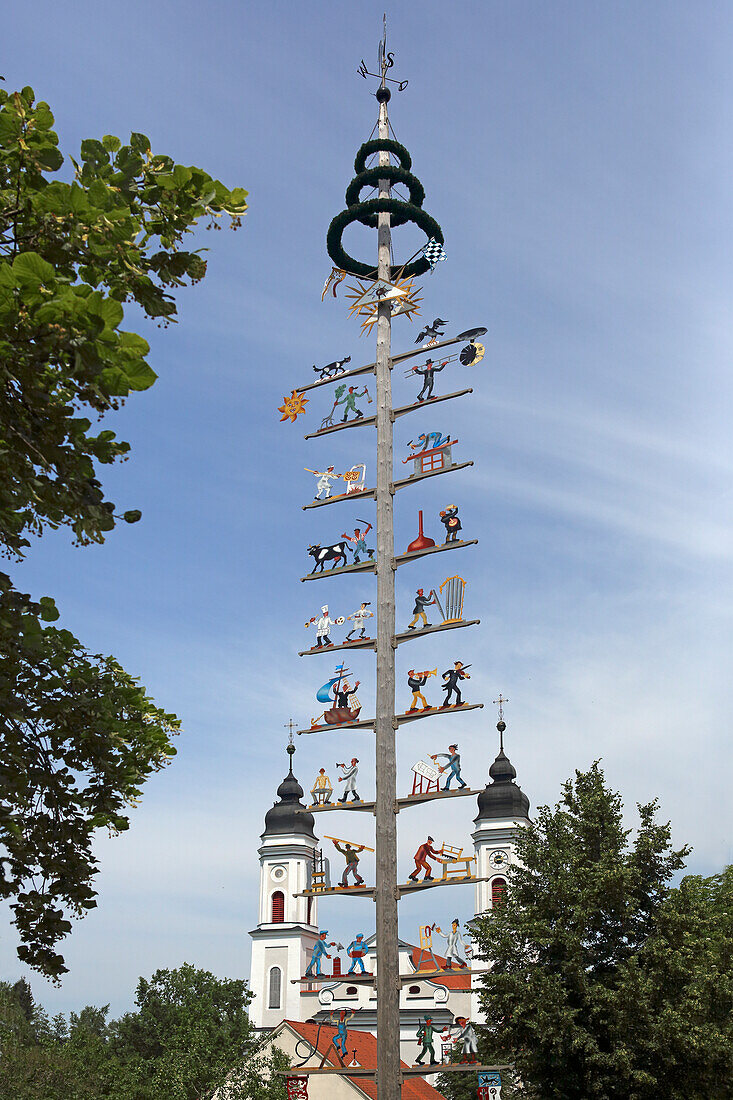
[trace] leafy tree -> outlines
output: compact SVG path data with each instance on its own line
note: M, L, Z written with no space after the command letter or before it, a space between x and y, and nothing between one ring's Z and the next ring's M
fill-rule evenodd
M140 334L121 329L125 303L132 303L161 325L175 320L174 289L204 277L207 265L200 251L185 250L180 244L203 218L213 225L226 212L236 229L246 208L246 191L229 189L199 168L175 164L170 157L152 153L147 136L134 132L126 146L113 136L83 141L79 159L69 158L71 179L56 177L63 164L50 108L27 87L17 93L0 90L0 552L17 560L46 528L70 527L78 546L103 541L119 518L135 523L141 516L134 508L119 516L102 489L97 467L125 459L130 447L111 430L92 429L92 422L119 408L131 392L149 388L157 377L146 360L150 345ZM46 625L59 617L53 600L18 592L8 575L0 573L0 878L0 897L10 899L21 941L19 958L55 979L67 969L55 946L71 927L69 920L95 905L91 838L95 828L127 829L127 809L138 798L147 775L170 761L178 719L154 706L142 687L110 657L89 652L70 632Z
M38 1028L28 1027L16 992L6 983L0 983L0 1100L164 1100L264 1100L285 1100L284 1082L275 1072L286 1067L289 1059L277 1049L265 1055L251 1029L246 1009L252 997L243 981L216 978L213 974L185 964L177 970L158 970L150 980L139 979L135 1010L115 1021L107 1022L108 1008L85 1007L79 1014L71 1013L68 1023L62 1016L50 1026L41 1012Z
M623 827L621 797L608 789L598 763L566 784L555 810L541 806L534 824L519 833L518 864L512 868L503 904L476 921L476 939L491 968L482 981L481 1005L487 1023L483 1031L484 1054L490 1061L514 1063L524 1088L546 1100L652 1100L733 1096L731 1049L731 930L733 918L732 873L707 880L685 878L678 890L670 887L672 876L681 868L688 849L672 850L669 825L656 822L656 802L638 806L639 824L634 837Z

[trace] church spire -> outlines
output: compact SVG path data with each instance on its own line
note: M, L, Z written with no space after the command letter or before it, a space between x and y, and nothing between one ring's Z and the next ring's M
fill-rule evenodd
M509 701L500 694L495 702L499 708L499 720L496 727L499 734L500 745L498 754L489 770L491 781L478 796L478 815L474 820L476 824L482 821L502 819L529 818L529 799L515 782L517 773L504 751L504 734L507 728L503 715L503 704Z
M315 838L313 815L305 811L305 807L301 801L304 792L293 772L293 760L296 749L293 740L292 730L294 725L292 721L285 726L289 729L289 738L286 750L289 758L289 772L277 788L278 800L265 815L265 827L262 837L277 835L294 834Z

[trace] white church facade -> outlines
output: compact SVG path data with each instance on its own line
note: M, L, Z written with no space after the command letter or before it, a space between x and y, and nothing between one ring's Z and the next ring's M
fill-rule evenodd
M309 886L314 854L319 848L314 817L302 803L303 790L293 773L291 744L289 773L277 789L278 799L267 812L259 850L260 872L258 922L253 931L250 988L254 995L249 1011L253 1025L264 1033L277 1028L283 1021L329 1023L331 1012L343 1008L358 1010L359 1030L376 1034L376 992L373 984L351 981L348 974L342 974L340 960L332 960L333 971L307 983L302 983L318 933L318 896L297 896ZM472 837L476 859L475 916L485 913L499 903L506 881L506 869L516 858L516 836L529 822L529 800L516 783L516 771L502 749L489 769L490 781L478 795ZM459 1016L480 1020L475 989L478 976L456 966L451 973L427 979L420 971L435 971L434 961L418 945L400 941L400 974L407 976L400 993L401 1058L412 1063L418 1022L430 1013L438 1031ZM379 963L375 936L367 939L368 953L364 960L367 972L375 973ZM441 968L445 961L436 940L432 948ZM505 726L502 720L497 727L503 736Z

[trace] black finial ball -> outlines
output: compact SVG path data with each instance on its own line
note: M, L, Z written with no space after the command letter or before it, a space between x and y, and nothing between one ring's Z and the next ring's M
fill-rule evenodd
M506 723L502 720L497 723L497 727L496 727L499 732L503 734L506 728Z
M289 755L293 755L294 754L296 750L294 744L288 744L287 747L287 751Z
M384 103L388 102L391 98L391 94L390 90L386 87L379 87L375 94L379 103L385 102Z

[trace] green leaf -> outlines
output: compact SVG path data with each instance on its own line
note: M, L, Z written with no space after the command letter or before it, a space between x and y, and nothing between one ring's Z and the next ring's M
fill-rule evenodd
M148 364L142 361L137 361L123 365L123 370L130 389L140 391L145 390L151 387L157 379L157 375Z
M144 157L150 150L150 140L146 135L136 132L132 132L130 139L130 144L133 150Z
M142 511L135 509L137 510L129 510L123 513L123 520L129 524L133 524L139 522L142 516Z
M36 253L31 251L20 253L13 262L13 272L20 282L40 285L52 281L56 275L53 266Z
M104 135L102 139L102 143L105 149L110 152L115 152L121 148L121 142L119 138L113 135Z
M60 614L57 608L54 600L50 597L41 597L39 601L40 609L40 616L44 622L52 622L58 620Z

